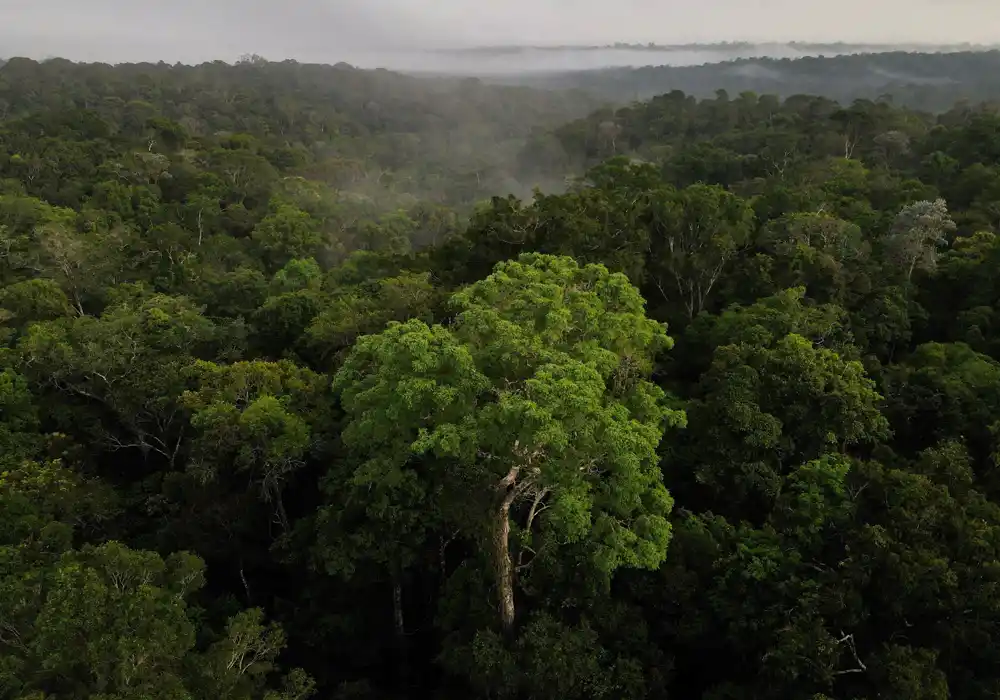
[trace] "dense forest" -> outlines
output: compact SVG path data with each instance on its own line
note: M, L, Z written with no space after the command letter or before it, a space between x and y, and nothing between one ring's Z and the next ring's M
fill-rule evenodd
M837 102L829 95L714 94L704 99L672 88L646 102L607 108L591 95L249 58L236 66L94 65L10 59L0 70L0 700L361 700L446 699L987 700L1000 692L1000 112L971 102L920 112L884 98Z
M927 53L895 51L795 58L741 58L695 66L648 66L637 68L623 67L533 75L511 76L501 81L550 89L579 89L616 102L647 99L677 89L698 97L709 97L720 88L735 94L748 91L787 97L799 94L816 94L847 103L857 99L876 99L891 94L898 104L929 111L944 111L960 100L976 102L1000 100L1000 51L957 51L946 53Z

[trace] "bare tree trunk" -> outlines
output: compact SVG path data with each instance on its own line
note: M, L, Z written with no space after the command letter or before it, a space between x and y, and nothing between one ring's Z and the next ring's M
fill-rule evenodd
M447 539L440 537L440 545L438 553L439 557L439 583L442 590L444 589L447 581L447 559L446 552L447 548L451 543L458 536L459 532L457 531Z
M494 535L494 562L498 593L498 600L502 626L506 632L513 628L515 615L513 571L513 565L510 554L509 542L510 530L509 514L512 498L505 497L497 514Z
M273 496L275 503L275 513L278 518L278 522L282 528L282 531L287 533L290 529L290 523L284 506L281 492L279 487L275 486L273 489Z
M249 584L245 576L243 563L241 558L239 573L246 595L247 601L247 605L252 605L252 598Z
M409 685L411 673L409 662L408 645L403 605L403 576L401 568L396 564L392 564L392 579L393 617L395 645L395 666L396 680L399 688L405 688Z
M404 615L402 603L402 584L399 575L393 576L393 604L394 624L397 641L402 643L405 638L405 628Z
M443 537L439 540L441 542L438 553L439 557L439 585L442 591L444 590L447 579L446 574L447 561L446 556L446 550L448 542Z

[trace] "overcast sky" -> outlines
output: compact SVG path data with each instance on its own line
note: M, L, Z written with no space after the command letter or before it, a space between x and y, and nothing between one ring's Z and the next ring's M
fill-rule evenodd
M360 51L376 52L416 46L533 43L607 43L617 41L655 41L667 43L726 40L782 40L940 42L1000 42L1000 0L688 0L323 0L0 0L0 56L24 55L39 58L58 55L77 60L125 61L154 60L193 62L214 59L228 60L253 51L273 60L285 58L331 62L348 59Z

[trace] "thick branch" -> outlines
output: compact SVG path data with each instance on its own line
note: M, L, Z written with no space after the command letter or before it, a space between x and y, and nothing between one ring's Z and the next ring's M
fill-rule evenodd
M837 644L846 644L851 653L856 664L856 667L833 672L834 676L850 674L851 673L859 673L867 671L867 666L861 660L857 652L853 634L843 635L841 639L837 640Z

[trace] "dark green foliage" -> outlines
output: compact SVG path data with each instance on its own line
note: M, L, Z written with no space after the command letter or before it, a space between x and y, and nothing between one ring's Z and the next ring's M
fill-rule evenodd
M828 97L675 93L579 119L595 102L582 96L256 59L235 66L97 65L9 60L0 73L0 700L304 700L311 698L826 700L987 700L1000 692L1000 118L992 108L961 105L936 116L864 99L840 105ZM872 57L775 64L811 86L829 64L860 72ZM955 54L937 62L979 71L996 57Z
M1000 51L944 51L940 53L923 53L899 51L873 51L871 47L859 47L856 54L832 55L847 48L842 46L813 47L818 54L797 59L781 58L745 58L693 66L646 66L639 68L614 68L520 77L512 80L522 84L553 89L581 89L614 101L647 100L674 88L699 97L708 97L720 92L736 95L752 92L787 96L817 94L845 102L860 98L875 99L891 94L897 103L928 111L946 110L958 101L997 100L1000 96Z

